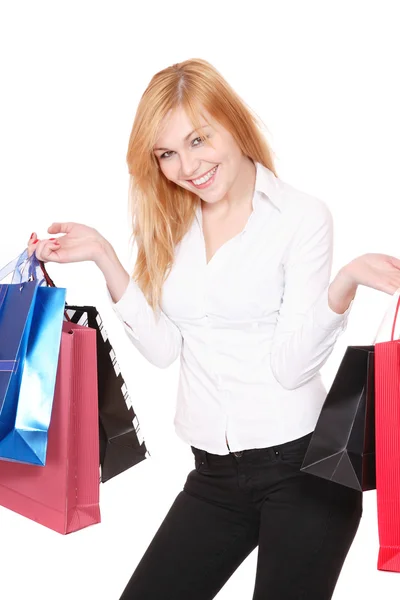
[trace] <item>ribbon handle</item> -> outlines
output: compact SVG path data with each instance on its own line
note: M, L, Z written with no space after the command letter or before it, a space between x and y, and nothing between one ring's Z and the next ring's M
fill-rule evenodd
M27 249L25 249L23 253L22 253L0 270L0 282L6 278L11 273L13 273L12 283L23 283L23 282L36 280L40 286L46 279L42 276L42 270L39 261L34 252L29 258Z
M27 248L25 251L0 270L0 282L4 279L11 273L13 273L12 284L19 283L23 283L27 281L37 281L40 287L43 283L50 287L56 287L54 283L48 274L44 265L44 262L37 258L35 252L29 258ZM64 313L64 320L71 321L65 308ZM0 289L0 307L5 295L5 289L2 295ZM25 269L28 265L28 270Z

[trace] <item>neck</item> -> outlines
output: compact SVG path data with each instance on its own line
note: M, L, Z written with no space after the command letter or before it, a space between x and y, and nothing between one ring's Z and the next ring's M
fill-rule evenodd
M243 209L245 206L252 207L252 200L254 193L256 177L256 166L252 160L244 156L238 173L235 180L228 193L215 204L210 204L201 200L201 205L203 209L217 217L225 217L239 209Z

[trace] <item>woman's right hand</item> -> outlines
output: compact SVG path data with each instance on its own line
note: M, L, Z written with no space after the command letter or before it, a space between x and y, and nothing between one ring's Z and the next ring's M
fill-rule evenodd
M64 235L58 238L52 238L39 240L34 232L28 242L28 254L29 258L35 252L37 259L46 262L51 262L66 263L86 261L92 261L96 262L104 251L107 243L106 239L95 229L82 224L70 222L64 223L54 223L47 229L48 233L53 234L63 233Z

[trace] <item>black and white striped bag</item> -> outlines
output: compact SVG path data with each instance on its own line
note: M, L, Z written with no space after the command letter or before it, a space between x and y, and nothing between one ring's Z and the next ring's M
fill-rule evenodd
M134 411L129 393L118 363L101 318L96 308L92 306L76 306L67 304L65 313L72 322L95 329L97 345L99 412L100 452L100 481L104 482L125 471L150 456L141 433L138 419Z

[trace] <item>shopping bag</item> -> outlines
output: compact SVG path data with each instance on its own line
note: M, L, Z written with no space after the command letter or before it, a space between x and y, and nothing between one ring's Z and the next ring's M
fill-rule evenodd
M0 505L1 505L62 534L66 534L100 522L99 493L99 460L96 337L96 332L92 329L64 321L62 327L61 342L52 415L48 437L47 461L44 467L0 461Z
M97 331L98 388L99 392L99 428L100 450L101 482L105 482L139 463L150 455L142 438L138 419L134 411L129 393L114 352L100 316L96 308L92 306L81 306L67 305L66 312L71 321L89 326Z
M138 419L134 411L128 390L102 320L96 308L91 306L83 306L66 305L65 316L66 320L96 329L97 342L99 413L100 469L100 478L103 483L139 463L150 455L142 438ZM40 267L47 284L52 287L56 286L48 273L44 263L40 260Z
M40 275L39 262L34 254L29 259L26 251L0 271L0 281L13 272L12 284L0 284L0 459L10 460L38 465L45 465L49 423L51 416L60 344L66 289L42 287L44 280Z
M369 346L348 346L322 408L300 470L319 477L362 491L370 490L376 488L375 459L374 346Z
M395 337L395 330L399 316L400 298L398 289L393 298L390 308L393 315L391 333L389 341L375 341L375 385L376 407L376 470L377 492L377 513L378 519L379 549L377 565L378 570L400 572L400 340Z

